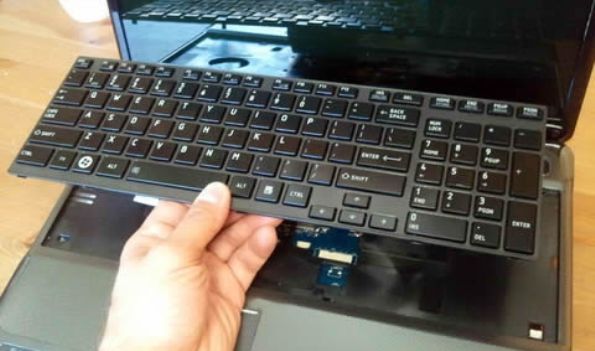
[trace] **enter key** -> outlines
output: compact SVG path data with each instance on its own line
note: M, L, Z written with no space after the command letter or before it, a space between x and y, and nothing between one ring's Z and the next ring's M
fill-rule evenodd
M410 154L405 152L366 147L361 147L357 159L357 165L362 166L375 168L396 171L405 172L408 170L410 158Z

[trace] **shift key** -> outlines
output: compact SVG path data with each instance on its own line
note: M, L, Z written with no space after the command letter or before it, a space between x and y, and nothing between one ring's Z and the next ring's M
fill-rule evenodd
M35 128L29 137L29 141L32 143L68 147L73 148L77 143L81 135L81 131L73 129L40 125Z
M348 168L341 168L337 180L337 187L358 190L368 192L384 194L396 196L402 196L405 183L405 177L398 175Z

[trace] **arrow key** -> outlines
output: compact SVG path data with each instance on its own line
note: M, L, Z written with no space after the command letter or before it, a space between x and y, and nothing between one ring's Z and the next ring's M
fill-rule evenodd
M346 224L348 224L358 226L363 226L365 222L366 216L366 214L362 212L355 211L349 210L342 210L339 217L339 222Z
M395 231L397 223L397 218L393 216L383 215L378 215L376 214L371 216L369 225L371 229L372 228L387 231Z
M370 196L357 194L353 193L347 193L344 198L343 203L346 206L365 209L369 207L370 201Z

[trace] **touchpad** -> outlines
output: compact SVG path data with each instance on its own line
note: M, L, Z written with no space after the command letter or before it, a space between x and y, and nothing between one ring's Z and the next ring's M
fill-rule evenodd
M41 255L37 255L26 260L3 297L0 306L0 327L9 333L43 341L59 349L89 350L96 349L100 339L107 313L111 291L117 267L113 264L98 262L93 266L82 261L75 264L72 260L58 259Z

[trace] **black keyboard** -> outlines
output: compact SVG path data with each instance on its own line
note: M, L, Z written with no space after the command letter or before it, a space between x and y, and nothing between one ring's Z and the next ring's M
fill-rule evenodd
M498 255L521 258L535 257L540 208L542 155L545 141L545 107L319 81L269 77L174 66L79 57L10 168L14 174L190 202L209 182L220 181L228 184L234 197L233 209L320 225Z

